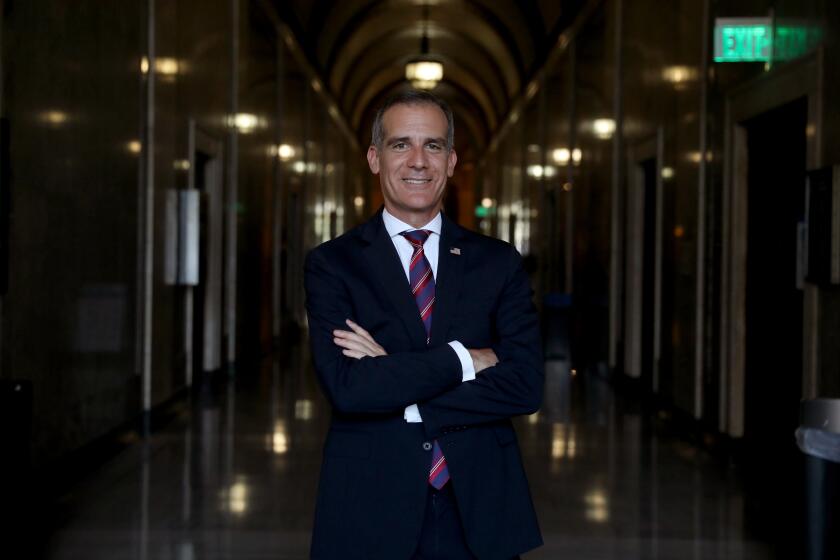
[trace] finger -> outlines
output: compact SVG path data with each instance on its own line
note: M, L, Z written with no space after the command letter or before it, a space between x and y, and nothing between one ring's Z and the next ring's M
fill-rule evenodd
M362 359L360 358L367 356L364 353L352 350L345 349L341 351L344 355L355 359Z
M364 345L371 353L371 355L381 355L385 353L383 348L363 329L354 324L355 326L360 332L347 333L346 337L357 341Z
M384 355L384 350L376 341L368 331L361 327L357 324L350 320L346 320L348 324L355 333L368 341L375 350L381 351Z
M372 355L378 356L387 355L387 353L384 348L374 339L370 333L353 321L349 319L346 319L346 324L352 329L354 333L362 337L369 342L369 347L373 353Z
M354 336L357 334L352 331L335 329L332 333L336 336Z
M366 342L364 342L357 338L343 337L334 337L334 343L339 346L343 348L348 348L357 350L361 351L365 351L369 349Z
M372 336L363 328L351 320L347 318L346 322L349 327L357 334L365 338L371 342L376 343Z
M368 355L373 356L378 355L376 348L372 346L369 342L358 335L352 333L348 333L340 338L338 337L334 338L334 343L342 348L346 348L366 353Z
M366 339L355 333L347 331L334 331L334 337L343 340L348 340L360 342L367 344L370 344Z

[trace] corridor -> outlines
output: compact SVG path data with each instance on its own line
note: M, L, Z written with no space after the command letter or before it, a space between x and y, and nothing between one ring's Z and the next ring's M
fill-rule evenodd
M325 437L329 429L344 430L320 500L316 560L332 560L360 540L350 557L409 556L410 535L446 534L464 555L508 558L544 539L524 560L837 560L840 556L840 99L840 1L814 0L0 0L0 519L2 560L228 560L309 558ZM343 359L334 335L350 316L376 340L343 356L388 356L372 365ZM444 530L423 518L438 495L421 480L429 461L449 516ZM356 459L377 454L387 460L373 471ZM541 378L539 343L544 351L544 399L536 414ZM331 404L317 381L310 342ZM386 372L381 378L347 375L358 370ZM469 472L460 492L445 484Z

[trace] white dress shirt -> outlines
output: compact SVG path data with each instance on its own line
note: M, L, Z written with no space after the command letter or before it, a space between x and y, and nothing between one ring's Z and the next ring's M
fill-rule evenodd
M414 251L411 243L400 233L420 229L427 230L432 232L424 244L424 253L429 262L434 279L437 279L437 269L439 258L439 246L442 222L441 214L439 212L432 221L420 228L415 228L401 221L388 212L387 209L383 209L383 219L385 227L397 251L408 282L410 283L410 275L409 264ZM459 341L452 341L448 343L456 353L461 363L462 371L462 382L475 379L476 374L472 358L464 346ZM408 422L423 422L416 403L405 408L404 418Z

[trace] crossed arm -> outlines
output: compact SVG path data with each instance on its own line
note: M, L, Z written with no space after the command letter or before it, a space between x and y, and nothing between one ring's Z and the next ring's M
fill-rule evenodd
M334 343L341 348L344 355L351 358L360 359L364 357L374 357L387 355L387 353L366 330L348 318L345 322L351 330L347 331L338 329L333 330ZM498 363L498 358L491 348L467 349L473 362L477 374Z
M491 348L468 350L478 374L475 380L462 382L461 365L456 353L448 345L389 355L366 330L348 319L353 316L349 295L325 256L314 250L308 257L306 265L307 303L310 320L310 338L316 370L328 397L336 410L343 413L359 414L394 413L417 402L426 434L436 438L446 427L479 424L531 413L538 409L542 398L543 372L538 321L531 297L530 285L518 254L511 249L508 273L495 316L496 341Z

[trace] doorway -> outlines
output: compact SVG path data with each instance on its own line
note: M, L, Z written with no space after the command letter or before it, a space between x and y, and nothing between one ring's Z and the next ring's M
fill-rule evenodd
M222 367L223 319L223 293L224 283L223 264L224 250L223 241L224 227L222 142L197 127L194 122L190 120L189 131L189 188L199 192L198 272L197 282L188 288L185 333L188 384L192 384L194 374L198 376L199 383L207 381L207 374L218 370Z
M802 479L802 457L793 437L798 421L800 399L809 392L815 368L806 351L816 338L815 288L797 282L797 242L805 208L805 172L820 166L820 89L817 57L811 57L779 67L738 88L727 100L727 168L723 191L722 272L720 339L722 372L720 418L721 429L738 440L745 487L744 518L748 523L747 530L774 544L781 557L798 557L805 528L798 522L790 522L790 512L803 512Z
M194 350L193 361L195 372L210 372L221 368L222 325L221 320L222 292L222 230L221 177L219 161L205 152L196 150L195 187L200 193L199 250L199 282L194 288L195 307L193 319L193 346Z
M661 163L663 159L663 132L660 128L656 137L631 148L629 165L630 171L627 202L625 277L623 367L625 374L637 382L639 389L646 394L658 393L661 387L660 365L663 342L661 334L663 321L662 294L663 234L662 226L663 174Z
M773 541L782 550L795 552L801 539L802 526L786 526L785 513L803 511L802 497L797 484L779 484L779 481L801 481L801 455L792 436L798 424L803 382L803 292L797 285L797 242L799 223L804 220L805 178L807 155L806 131L808 112L807 98L803 97L765 112L742 123L746 138L747 201L745 294L744 301L744 449L749 476L745 488L750 495L746 506L755 531Z
M654 330L655 304L654 300L655 284L656 238L656 204L657 182L657 163L654 157L641 162L640 169L643 177L641 199L642 204L641 237L642 256L641 261L641 338L640 375L645 389L651 391L655 388L653 384L654 358Z
M797 427L802 384L802 363L803 293L797 286L797 226L804 218L806 151L807 99L801 98L744 122L747 138L747 223L745 367L745 438L763 447L778 446L778 442L792 442L791 434Z
M816 377L816 362L813 355L817 331L817 288L805 283L801 298L801 316L789 327L774 320L768 325L759 324L762 302L791 312L786 303L777 302L757 284L770 271L775 273L767 281L774 282L795 264L796 257L762 255L761 251L772 244L773 235L785 236L784 223L772 228L773 211L789 223L792 219L782 206L791 205L790 212L797 214L804 203L804 170L819 168L822 131L820 120L821 91L818 86L819 59L813 56L780 67L745 84L728 97L726 104L726 164L722 198L722 231L720 320L719 327L721 382L719 427L733 438L743 438L749 430L753 435L768 411L762 411L762 403L752 404L747 402L760 394L761 345L774 339L762 340L761 330L776 327L787 333L784 345L794 344L793 349L764 347L766 352L784 351L788 360L794 360L793 378L802 381L795 389L791 378L784 379L791 392L779 406L813 393ZM794 246L797 232L793 232L791 240L783 241L780 248ZM762 228L771 230L766 241L760 238ZM795 341L790 333L798 329ZM778 417L771 422L783 422Z

